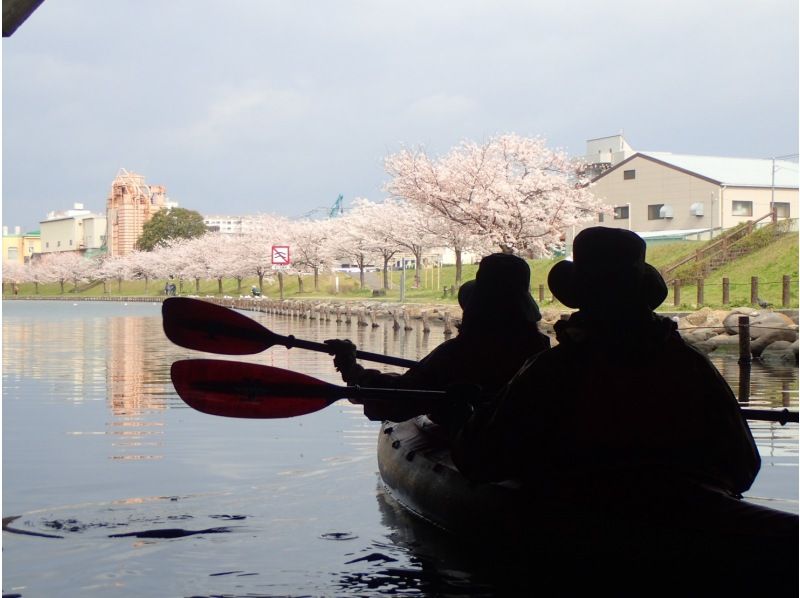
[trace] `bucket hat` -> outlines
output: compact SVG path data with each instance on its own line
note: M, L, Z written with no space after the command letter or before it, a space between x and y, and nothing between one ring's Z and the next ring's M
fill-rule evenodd
M573 244L573 261L563 260L552 268L548 276L548 285L555 298L569 308L588 309L597 307L610 308L617 306L645 306L651 311L662 303L669 293L661 274L651 265L645 262L646 244L637 234L629 230L604 227L592 227L584 230L575 237Z
M542 318L539 309L530 292L530 269L526 261L515 255L500 253L495 253L482 258L476 275L474 288L469 291L469 300L465 310L465 319L483 319L490 313L494 313L495 317L508 318L515 316L525 321L536 322Z

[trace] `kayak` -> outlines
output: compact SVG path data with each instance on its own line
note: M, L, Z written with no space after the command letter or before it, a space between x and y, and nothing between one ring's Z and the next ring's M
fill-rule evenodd
M754 568L769 576L775 587L797 588L798 554L798 516L758 505L692 483L673 491L653 504L653 494L647 494L647 509L630 509L627 503L616 509L604 502L588 500L573 502L535 496L514 480L497 483L474 483L460 474L450 458L445 432L424 416L401 422L383 422L378 443L378 465L384 489L400 507L414 515L418 520L475 547L484 555L524 555L524 562L590 564L607 571L611 567L618 572L623 566L628 576L633 568L650 576L683 571L696 577L699 571L714 578L714 589L719 587L716 576L721 572L738 587L752 579L746 573ZM730 566L736 562L747 565L738 569ZM763 577L759 577L759 588L763 588Z

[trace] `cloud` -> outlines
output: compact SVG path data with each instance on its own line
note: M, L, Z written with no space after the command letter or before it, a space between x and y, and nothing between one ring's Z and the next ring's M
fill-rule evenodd
M203 105L198 114L192 121L167 133L167 138L175 145L202 151L214 151L227 144L249 144L260 140L280 138L307 118L314 102L309 94L292 89L280 89L261 84L251 84L244 87L220 89L216 98Z
M408 116L413 119L428 120L459 119L474 113L478 107L478 103L474 100L462 95L453 95L439 92L413 101L407 109Z

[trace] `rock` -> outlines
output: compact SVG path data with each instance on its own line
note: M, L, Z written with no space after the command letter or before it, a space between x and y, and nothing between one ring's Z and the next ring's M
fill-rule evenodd
M717 336L722 333L717 329L702 327L703 328L681 330L681 337L688 343L694 345L698 343L703 342L713 337Z
M710 338L703 342L703 344L709 347L711 351L724 347L729 348L738 347L739 342L738 335L721 334Z
M774 361L778 360L791 363L797 364L797 357L796 346L794 350L792 346L798 344L785 341L779 341L772 342L768 347L766 347L761 355L761 358L768 361Z
M713 314L713 309L706 307L700 309L687 315L679 320L679 330L681 329L701 326L705 326L708 320L709 316Z
M787 330L798 330L792 319L782 313L774 312L763 312L750 320L750 333L751 339L756 339L762 336L778 331ZM794 338L786 339L791 341L795 340L796 336Z
M798 340L798 334L796 330L788 329L767 330L757 338L751 342L751 351L752 355L758 357L767 349L777 342L784 342L789 345Z
M738 335L738 325L739 317L743 315L750 316L751 321L761 313L756 310L749 308L740 307L733 310L724 318L723 325L728 333L731 335Z

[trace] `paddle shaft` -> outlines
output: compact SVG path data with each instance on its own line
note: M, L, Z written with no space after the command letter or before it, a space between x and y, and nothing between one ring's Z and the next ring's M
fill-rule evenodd
M331 355L335 353L330 346L323 343L299 339L291 335L286 336L274 333L258 322L231 308L198 299L181 297L172 297L165 300L162 306L163 326L166 336L174 343L186 348L208 352L231 355L242 355L259 353L275 345L280 345L289 348L296 347L324 353ZM364 351L356 351L356 358L408 368L416 366L418 362L402 358Z
M276 337L281 338L275 343L290 348L296 347L314 351L327 353L331 355L334 354L329 345L313 341L298 339L291 335L285 336L270 333ZM398 357L358 350L355 356L359 359L410 368L416 366L419 362Z

